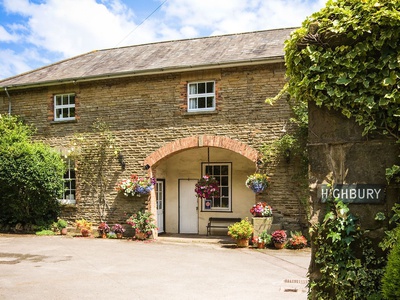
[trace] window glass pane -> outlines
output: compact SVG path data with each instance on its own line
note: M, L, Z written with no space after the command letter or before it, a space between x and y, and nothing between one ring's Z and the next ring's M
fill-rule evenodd
M214 91L214 82L207 82L207 93L213 93Z
M62 111L63 118L66 118L70 115L68 113L69 109L67 108L63 108Z
M228 175L229 170L228 166L224 165L223 165L219 168L221 168L221 174L224 175Z
M207 107L213 107L214 106L213 101L214 103L213 99L214 101L214 97L207 97Z
M221 174L220 169L221 171L221 167L219 166L214 166L214 175L220 175Z
M212 170L212 166L206 166L205 169L205 173L208 175L212 175L213 174Z
M189 94L197 94L197 84L190 84L189 87Z
M71 106L70 111L69 117L75 117L75 109L76 108L72 107Z
M198 83L198 94L203 94L207 91L205 90L206 88L206 84L204 83Z
M228 177L222 176L221 179L220 185L227 186L228 186Z
M75 95L70 95L69 98L70 96L69 103L71 104L75 104Z
M61 105L62 104L61 99L62 101L61 96L56 96L56 105Z
M196 109L197 107L197 100L196 98L193 98L189 99L189 108L192 109Z
M221 206L221 207L225 207L225 208L229 207L229 199L227 198L222 198L221 203L222 201Z
M199 97L198 100L198 108L204 108L206 107L205 104L206 106L205 101L205 97Z
M58 118L62 118L61 110L62 111L61 109L57 109L56 112L56 117Z
M229 188L227 187L222 187L221 190L221 196L228 196L229 194Z

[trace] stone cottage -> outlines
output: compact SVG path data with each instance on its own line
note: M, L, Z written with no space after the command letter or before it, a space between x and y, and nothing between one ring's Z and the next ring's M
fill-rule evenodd
M273 106L265 105L265 99L276 95L285 83L284 42L294 29L278 29L236 34L171 41L94 51L0 81L0 113L21 116L25 122L37 127L36 138L47 143L64 154L69 168L65 176L66 188L61 200L63 204L63 216L71 221L82 217L97 222L104 220L111 224L125 221L128 214L146 207L156 218L159 232L205 234L209 217L251 217L249 210L256 201L265 201L272 206L285 229L296 229L305 224L305 213L298 196L298 185L293 176L297 170L295 162L280 161L274 165L263 164L262 145L276 139L289 129L288 121L291 116L290 108L284 99ZM78 135L96 149L99 136L90 129L98 119L107 124L108 132L112 137L115 155L107 161L101 172L104 176L102 194L99 198L99 189L89 190L81 175L88 168L105 164L96 157L85 165L68 157ZM155 188L148 197L126 197L114 189L116 184L132 174L152 176L158 179ZM205 174L214 175L220 182L221 197L214 199L207 208L205 201L196 197L194 187L198 179ZM267 172L271 178L271 187L265 192L257 196L245 186L247 176L256 172Z

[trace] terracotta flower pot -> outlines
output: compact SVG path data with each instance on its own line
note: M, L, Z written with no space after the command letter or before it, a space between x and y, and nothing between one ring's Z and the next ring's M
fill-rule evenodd
M238 239L236 240L237 244L237 247L248 247L249 245L249 239Z
M260 249L264 249L265 247L265 243L257 243L257 248Z
M274 245L276 249L283 249L285 247L285 243L276 243L275 241Z
M143 232L139 232L135 234L136 239L143 240L147 239L147 234Z
M118 239L122 239L123 235L122 233L116 233L117 240Z
M67 228L62 228L60 232L61 235L66 235L67 233Z

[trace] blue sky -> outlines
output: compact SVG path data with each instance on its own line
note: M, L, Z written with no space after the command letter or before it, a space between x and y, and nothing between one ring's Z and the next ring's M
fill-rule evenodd
M325 6L326 0L0 0L0 80L68 58L95 50L169 40L182 39L259 30L300 26L306 17Z

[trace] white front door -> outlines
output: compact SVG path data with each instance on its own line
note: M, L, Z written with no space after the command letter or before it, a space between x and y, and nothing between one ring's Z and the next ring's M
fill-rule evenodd
M195 185L197 182L197 180L185 179L180 179L179 182L179 233L191 233L198 234L198 200L194 190L195 190Z
M157 180L156 187L156 193L157 213L157 221L158 233L163 233L164 231L164 180Z

